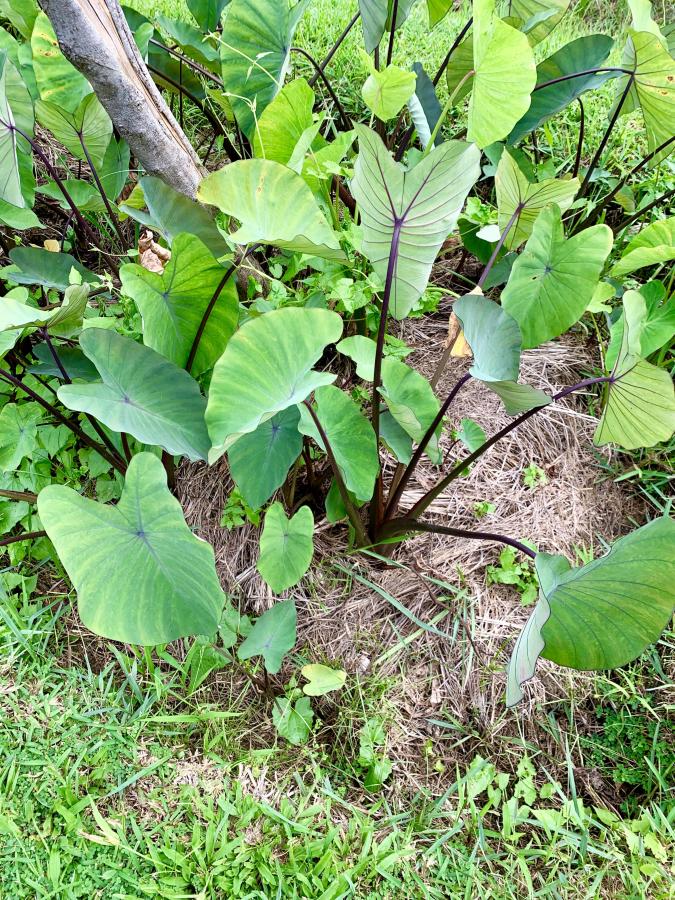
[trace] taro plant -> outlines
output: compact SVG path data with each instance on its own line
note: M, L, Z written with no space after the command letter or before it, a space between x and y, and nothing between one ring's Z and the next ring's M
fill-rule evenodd
M191 24L127 13L142 55L161 88L196 106L213 141L230 161L201 179L195 199L146 174L121 202L131 153L84 77L60 52L49 19L30 4L9 12L0 55L0 221L19 231L39 226L36 196L55 198L67 218L60 247L41 249L18 239L0 275L10 289L0 301L4 382L15 396L26 396L98 457L116 485L112 504L93 500L87 484L49 483L36 497L39 520L76 590L83 624L107 638L148 646L198 634L236 651L241 660L260 657L273 675L295 643L296 611L293 599L280 600L252 626L237 617L218 580L211 548L192 533L172 492L177 462L227 463L244 518L262 518L258 571L276 596L292 588L311 569L315 522L324 517L346 536L346 546L387 556L420 531L501 544L532 560L540 596L511 656L506 702L516 704L540 657L577 669L606 669L625 664L657 639L672 615L675 583L675 523L665 515L617 541L606 555L579 568L514 536L460 528L428 514L431 503L523 422L583 391L602 409L593 441L629 450L669 441L675 429L675 396L663 353L675 333L673 282L661 269L675 254L673 219L659 218L632 234L668 197L652 198L626 218L615 202L640 173L665 162L675 138L675 62L647 4L630 3L634 17L620 66L606 66L614 41L603 34L579 38L537 64L534 49L568 10L566 0L499 3L475 0L472 14L432 79L418 62L409 69L393 64L396 38L415 2L366 0L324 63L290 45L310 1L247 0L204 4L193 2ZM430 381L403 360L395 324L434 307L429 281L438 254L457 227L463 244L462 259L482 262L478 278L462 267L446 296L452 303L447 346ZM560 337L587 317L609 312L611 329L601 335L605 367L552 395L520 380L521 352ZM612 79L617 86L605 133L587 164L582 127L576 156L551 170L542 164L532 134L572 103L583 111L583 96ZM360 18L369 62L362 97L376 121L375 128L350 120L327 75L331 60ZM647 155L608 190L594 176L620 117L639 108L644 121ZM473 420L455 421L452 403L477 385L496 394L511 420L489 437ZM16 502L33 500L36 484L21 477L19 452L7 456L2 496ZM126 263L133 220L157 237L155 257ZM447 390L438 388L452 353L471 356L468 370ZM70 155L56 167L35 132L35 118ZM420 465L436 472L434 485L410 502L408 490ZM427 0L432 28L453 4ZM312 67L312 76L286 80L293 60ZM287 697L277 711L282 729L297 711ZM452 429L459 442L448 452L446 436ZM106 277L93 274L95 250ZM64 252L65 240L89 265ZM66 28L53 8L55 32ZM25 531L2 542L26 541Z

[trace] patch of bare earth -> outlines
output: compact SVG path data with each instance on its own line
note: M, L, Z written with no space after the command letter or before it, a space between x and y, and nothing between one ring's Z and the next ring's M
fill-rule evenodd
M471 759L478 752L500 759L504 768L517 764L520 752L510 739L521 736L538 744L550 764L561 755L550 734L558 702L574 693L580 717L584 699L591 695L593 677L542 663L528 690L528 699L517 712L504 710L505 667L514 640L530 613L512 587L486 584L486 565L498 563L499 545L427 534L405 543L392 556L402 567L389 567L346 551L346 528L331 526L318 515L313 568L300 585L290 592L298 607L298 647L309 660L334 661L365 682L370 676L392 680L387 696L388 709L393 715L389 749L405 793L422 786L442 791L454 777L454 761ZM582 394L543 410L492 449L429 508L426 519L466 529L481 528L534 542L542 552L564 553L574 560L576 547L592 548L602 554L602 541L611 542L644 517L645 509L603 474L591 441L595 425ZM189 524L213 546L223 587L246 612L258 615L273 603L274 597L256 572L257 534L251 525L230 532L219 525L224 504L232 486L224 460L215 466L189 465L179 472L179 491ZM573 337L523 354L520 380L551 393L580 380L593 368L592 353L582 339ZM477 383L470 382L455 399L441 443L445 453L444 472L465 453L449 434L464 416L474 418L490 435L509 422L497 397ZM417 349L407 361L430 377L443 348L447 322L437 316L405 322L400 336ZM409 509L438 479L440 469L423 463L403 496L402 510ZM452 360L437 387L443 397L469 366L468 360ZM533 462L547 473L548 483L532 490L524 485L523 470ZM472 506L487 499L497 507L489 517L478 522ZM592 797L601 786L591 773L578 773ZM250 735L254 744L272 735L264 723ZM381 589L382 594L349 576L344 570L355 572ZM331 701L322 708L330 738ZM420 628L417 623L435 623L436 634ZM392 597L408 611L404 613L391 602ZM277 684L294 669L289 665Z

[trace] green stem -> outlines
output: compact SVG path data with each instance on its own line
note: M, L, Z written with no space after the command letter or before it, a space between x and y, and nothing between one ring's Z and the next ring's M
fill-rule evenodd
M446 117L453 104L456 97L469 78L475 75L475 70L472 69L465 74L448 99L434 128L428 143L422 154L422 158L426 157L434 145L436 139Z

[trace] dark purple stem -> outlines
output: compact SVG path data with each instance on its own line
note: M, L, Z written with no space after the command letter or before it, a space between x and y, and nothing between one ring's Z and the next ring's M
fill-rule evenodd
M8 537L0 540L0 546L4 547L14 543L45 537L47 536L47 532L43 530L38 530L40 531L26 532L22 534Z
M309 401L305 400L303 404L308 410L318 432L334 476L344 505L360 546L365 546L368 542L360 517L351 500L341 472L339 468L326 433L314 409Z
M635 72L619 67L600 67L598 68L590 69L564 75L536 85L533 90L533 93L554 85L568 81L580 77L603 73L604 72L614 72L633 76Z
M538 555L531 548L519 541L512 538L495 533L487 532L473 531L450 527L437 525L413 519L406 518L393 520L386 525L383 530L383 537L392 536L412 531L441 534L462 538L498 542L512 547L533 559Z
M414 519L426 510L431 503L444 491L447 486L464 472L475 461L494 445L538 412L545 407L535 407L518 417L491 437L475 451L456 464L449 473L421 498L405 517ZM552 401L558 401L577 391L595 385L613 382L613 376L603 376L595 378L586 379L559 392L552 397Z
M621 112L623 106L633 85L634 79L633 73L629 73L629 77L627 81L626 87L621 96L611 117L610 121L596 152L590 164L583 181L578 194L578 198L584 198L591 180L592 175L606 147Z
M460 390L472 377L468 372L457 381L418 445L395 489L389 499L384 513L385 521L395 512L404 490L408 482L420 460L428 444Z
M352 124L341 103L328 78L318 62L305 50L299 47L291 47L290 52L298 53L307 59L315 69L316 74L320 77L339 113L341 118L344 130L348 131L352 129Z
M185 368L190 372L196 356L202 336L209 318L222 291L229 280L233 273L238 267L238 263L233 263L225 272L203 314L191 346ZM248 250L242 258L242 262L251 250Z
M394 38L396 29L396 23L398 12L399 0L393 0L391 20L391 27L388 48L386 62L387 67L391 64L393 55Z
M335 54L354 26L360 17L360 9L355 14L341 34L337 39L328 53L319 65L315 73L308 81L309 86L313 88L320 76L332 60Z
M466 23L457 36L433 79L434 86L437 86L448 65L453 54L465 37L473 23L473 18L469 18L468 22Z
M577 99L580 110L580 118L579 135L575 160L573 171L573 177L577 177L579 172L582 158L584 138L585 136L585 108L582 100L579 96Z

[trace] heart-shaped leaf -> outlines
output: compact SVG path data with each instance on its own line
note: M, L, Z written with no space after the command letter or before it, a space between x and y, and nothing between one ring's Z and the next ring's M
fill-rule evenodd
M518 377L521 346L521 334L517 322L495 302L479 294L469 294L454 302L453 309L461 323L465 338L473 353L474 363L470 371L472 376L483 381L516 381Z
M607 225L596 225L565 239L560 209L554 204L543 211L534 223L532 233L523 251L514 263L508 283L501 297L503 308L516 320L522 333L523 349L535 347L564 333L583 316L592 298L605 262L612 248L614 234Z
M254 509L260 508L284 482L291 466L299 456L302 448L302 437L298 430L300 415L298 408L294 406L282 411L259 425L255 431L244 435L231 447L228 453L228 460L231 475L245 501Z
M328 693L341 689L344 685L346 680L347 674L344 670L331 668L331 667L319 664L312 664L302 667L301 674L309 683L303 686L303 693L309 696L323 696Z
M415 92L416 76L414 72L407 71L395 65L389 65L381 70L376 69L368 55L363 52L362 56L370 71L369 75L362 88L362 97L366 105L376 117L385 122L396 116Z
M70 409L91 414L113 431L131 434L142 443L159 446L174 455L187 455L191 460L207 459L209 440L204 419L206 404L195 379L154 351L109 329L89 328L81 333L80 345L85 354L95 364L102 380L94 383L63 385L58 389L59 399Z
M380 468L375 434L371 425L361 411L358 404L346 393L333 385L328 385L315 390L315 411L323 429L347 489L361 502L372 498L375 482ZM305 405L300 407L300 432L309 436L325 451L324 443Z
M327 345L338 340L342 330L342 320L337 313L319 309L284 307L248 321L234 334L214 368L207 405L206 420L213 447L208 457L213 463L243 435L255 431L259 425L278 413L301 402L319 386L332 383L335 375L311 370Z
M296 584L309 568L313 554L313 540L314 520L312 512L308 506L302 506L291 518L287 518L281 503L275 502L267 511L260 540L260 555L257 566L258 571L273 592L280 593Z
M289 168L271 160L251 159L232 163L206 177L198 188L198 197L202 202L216 206L224 212L240 220L240 228L229 236L232 241L242 244L262 242L293 251L338 260L345 259L337 235L327 222L310 189L301 176Z
M370 260L377 275L385 282L391 251L394 255L395 267L391 293L390 311L399 320L407 315L426 287L433 263L440 248L455 225L468 193L480 174L480 153L475 146L455 141L445 142L410 170L395 162L379 137L365 126L358 125L359 151L351 184L352 192L361 213L363 236L362 252Z
M282 87L288 67L291 43L298 23L307 6L308 0L300 0L292 8L288 0L230 0L224 22L220 43L223 80L230 97L237 121L243 132L252 139L255 132L256 120Z
M7 74L10 70L11 65L5 52L0 51L0 198L7 203L19 208L26 207L26 202L23 195L17 143L17 134L15 130L15 117L9 101L7 89Z
M507 136L515 124L529 110L531 93L536 83L536 66L531 47L526 35L507 24L495 15L495 0L474 0L473 52L474 56L474 75L468 115L468 139L483 148Z
M162 274L151 272L138 264L127 264L119 269L124 293L135 301L143 321L143 337L144 343L180 367L186 366L196 335L226 273L226 269L216 262L210 250L195 235L181 234L174 239L171 258ZM236 275L232 272L218 294L205 324L191 370L195 377L212 368L221 355L237 325L239 310Z
M284 656L295 646L297 615L294 600L278 601L261 616L257 619L250 633L238 649L237 656L244 661L258 655L263 657L265 668L271 675L279 672Z
M123 493L117 506L107 506L85 498L67 486L51 485L42 490L38 499L39 516L77 592L80 617L87 628L103 637L134 644L153 645L196 634L214 634L225 599L216 574L213 550L207 543L194 536L185 522L180 505L167 488L165 471L160 460L152 454L141 453L134 456L127 471Z
M636 291L627 291L623 299L624 321L622 342L608 388L606 402L600 422L594 436L594 444L601 446L611 442L627 449L650 447L660 442L669 440L675 430L675 393L671 376L667 370L650 364L641 358L641 333L647 314L644 295Z
M573 569L565 558L539 553L535 564L540 583L540 600L515 644L508 672L507 705L514 705L522 699L522 684L533 677L538 659L544 657L560 665L582 670L598 670L616 668L633 660L657 639L672 617L675 600L675 521L666 517L658 519L617 541L607 555L580 568Z
M504 149L497 169L495 182L498 210L498 222L501 233L511 224L504 245L509 249L516 249L530 236L534 223L542 211L549 205L555 203L565 213L570 207L580 186L578 178L564 179L549 179L534 183L529 182L510 153Z

